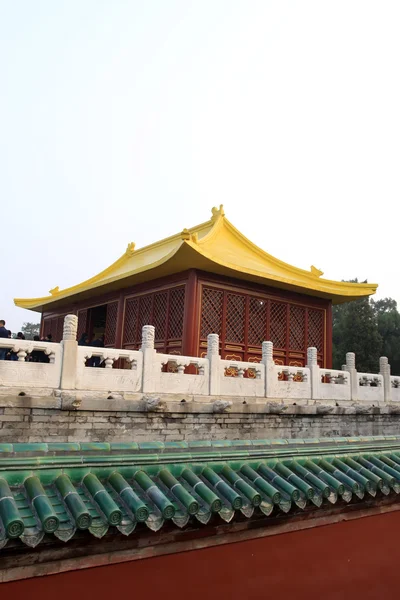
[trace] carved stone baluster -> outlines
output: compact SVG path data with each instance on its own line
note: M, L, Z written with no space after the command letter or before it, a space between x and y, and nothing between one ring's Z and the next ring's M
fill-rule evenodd
M18 360L18 361L23 362L24 362L27 355L27 353L26 349L22 348L20 348L16 351L17 352Z
M104 360L105 364L105 368L112 368L113 364L115 359L109 355L105 355Z

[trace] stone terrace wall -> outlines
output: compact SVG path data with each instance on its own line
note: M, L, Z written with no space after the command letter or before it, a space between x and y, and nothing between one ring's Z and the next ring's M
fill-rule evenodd
M78 442L169 441L211 439L310 438L330 436L398 435L400 430L400 414L380 414L378 408L375 413L365 414L297 414L293 411L285 414L267 414L263 412L236 412L209 414L202 412L146 412L87 410L72 411L58 409L34 408L10 406L0 408L0 443L35 442Z

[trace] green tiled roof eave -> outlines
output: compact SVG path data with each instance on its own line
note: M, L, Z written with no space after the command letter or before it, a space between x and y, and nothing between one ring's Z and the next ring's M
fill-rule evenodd
M167 520L183 528L191 518L204 525L214 517L229 523L237 512L249 518L256 512L267 516L310 505L320 509L340 501L348 502L354 497L400 494L400 437L395 436L358 438L325 438L318 440L263 440L227 442L170 443L78 444L0 444L0 549L13 539L19 538L29 546L36 546L47 535L53 535L64 541L71 539L77 530L87 530L99 539L112 527L126 535L132 534L139 523L145 523L150 530L157 531Z

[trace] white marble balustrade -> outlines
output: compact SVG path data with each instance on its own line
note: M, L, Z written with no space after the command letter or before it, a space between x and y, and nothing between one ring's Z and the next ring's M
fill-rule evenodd
M245 362L241 362L221 359L219 371L220 387L220 395L234 396L263 397L265 394L265 365L261 363Z
M64 324L63 339L61 343L37 342L22 340L0 339L0 348L12 349L18 360L0 360L0 387L20 394L28 388L42 388L51 390L68 390L153 394L189 395L204 397L239 397L321 401L334 401L338 404L347 401L357 401L373 403L400 402L400 377L391 376L387 358L381 356L378 374L357 372L355 355L347 352L345 365L339 370L321 368L317 363L317 348L308 348L306 367L279 365L274 363L272 342L267 341L262 344L262 358L260 363L235 361L222 359L219 353L219 337L215 334L208 335L207 357L201 358L157 353L154 346L155 331L153 326L143 326L141 349L137 351L117 349L78 346L76 339L77 327L77 316L67 314ZM32 362L34 350L48 357L48 362ZM94 357L99 357L99 366L92 367Z
M351 393L350 376L348 372L343 370L339 370L319 368L319 373L320 377L318 389L318 398L324 399L351 400Z
M98 390L106 391L111 390L135 392L140 392L142 381L142 374L143 354L139 351L129 351L104 348L82 347L78 345L77 354L77 360L75 388L81 390ZM87 362L93 357L99 357L100 361L101 367L87 367ZM112 368L116 366L121 368Z
M62 349L60 344L46 342L0 338L0 348L9 349L17 355L17 360L4 360L0 361L0 385L5 386L58 388L60 384L60 380L62 357ZM28 359L32 358L33 351L39 351L44 356L48 357L49 362L33 362Z
M268 393L272 397L281 398L306 399L311 398L311 393L310 372L309 368L275 365L275 364L267 370L267 377L273 380L269 382Z

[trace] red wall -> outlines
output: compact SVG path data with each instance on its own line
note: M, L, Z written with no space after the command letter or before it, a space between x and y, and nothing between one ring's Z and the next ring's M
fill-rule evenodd
M399 597L400 578L398 533L400 528L400 511L326 526L206 549L129 562L107 567L95 568L4 584L0 588L5 597L68 600L72 598L103 600L114 598L136 598L150 600L179 600L185 598L192 600L245 600L269 598L283 600L291 598L298 600L340 600L377 599L388 600Z

